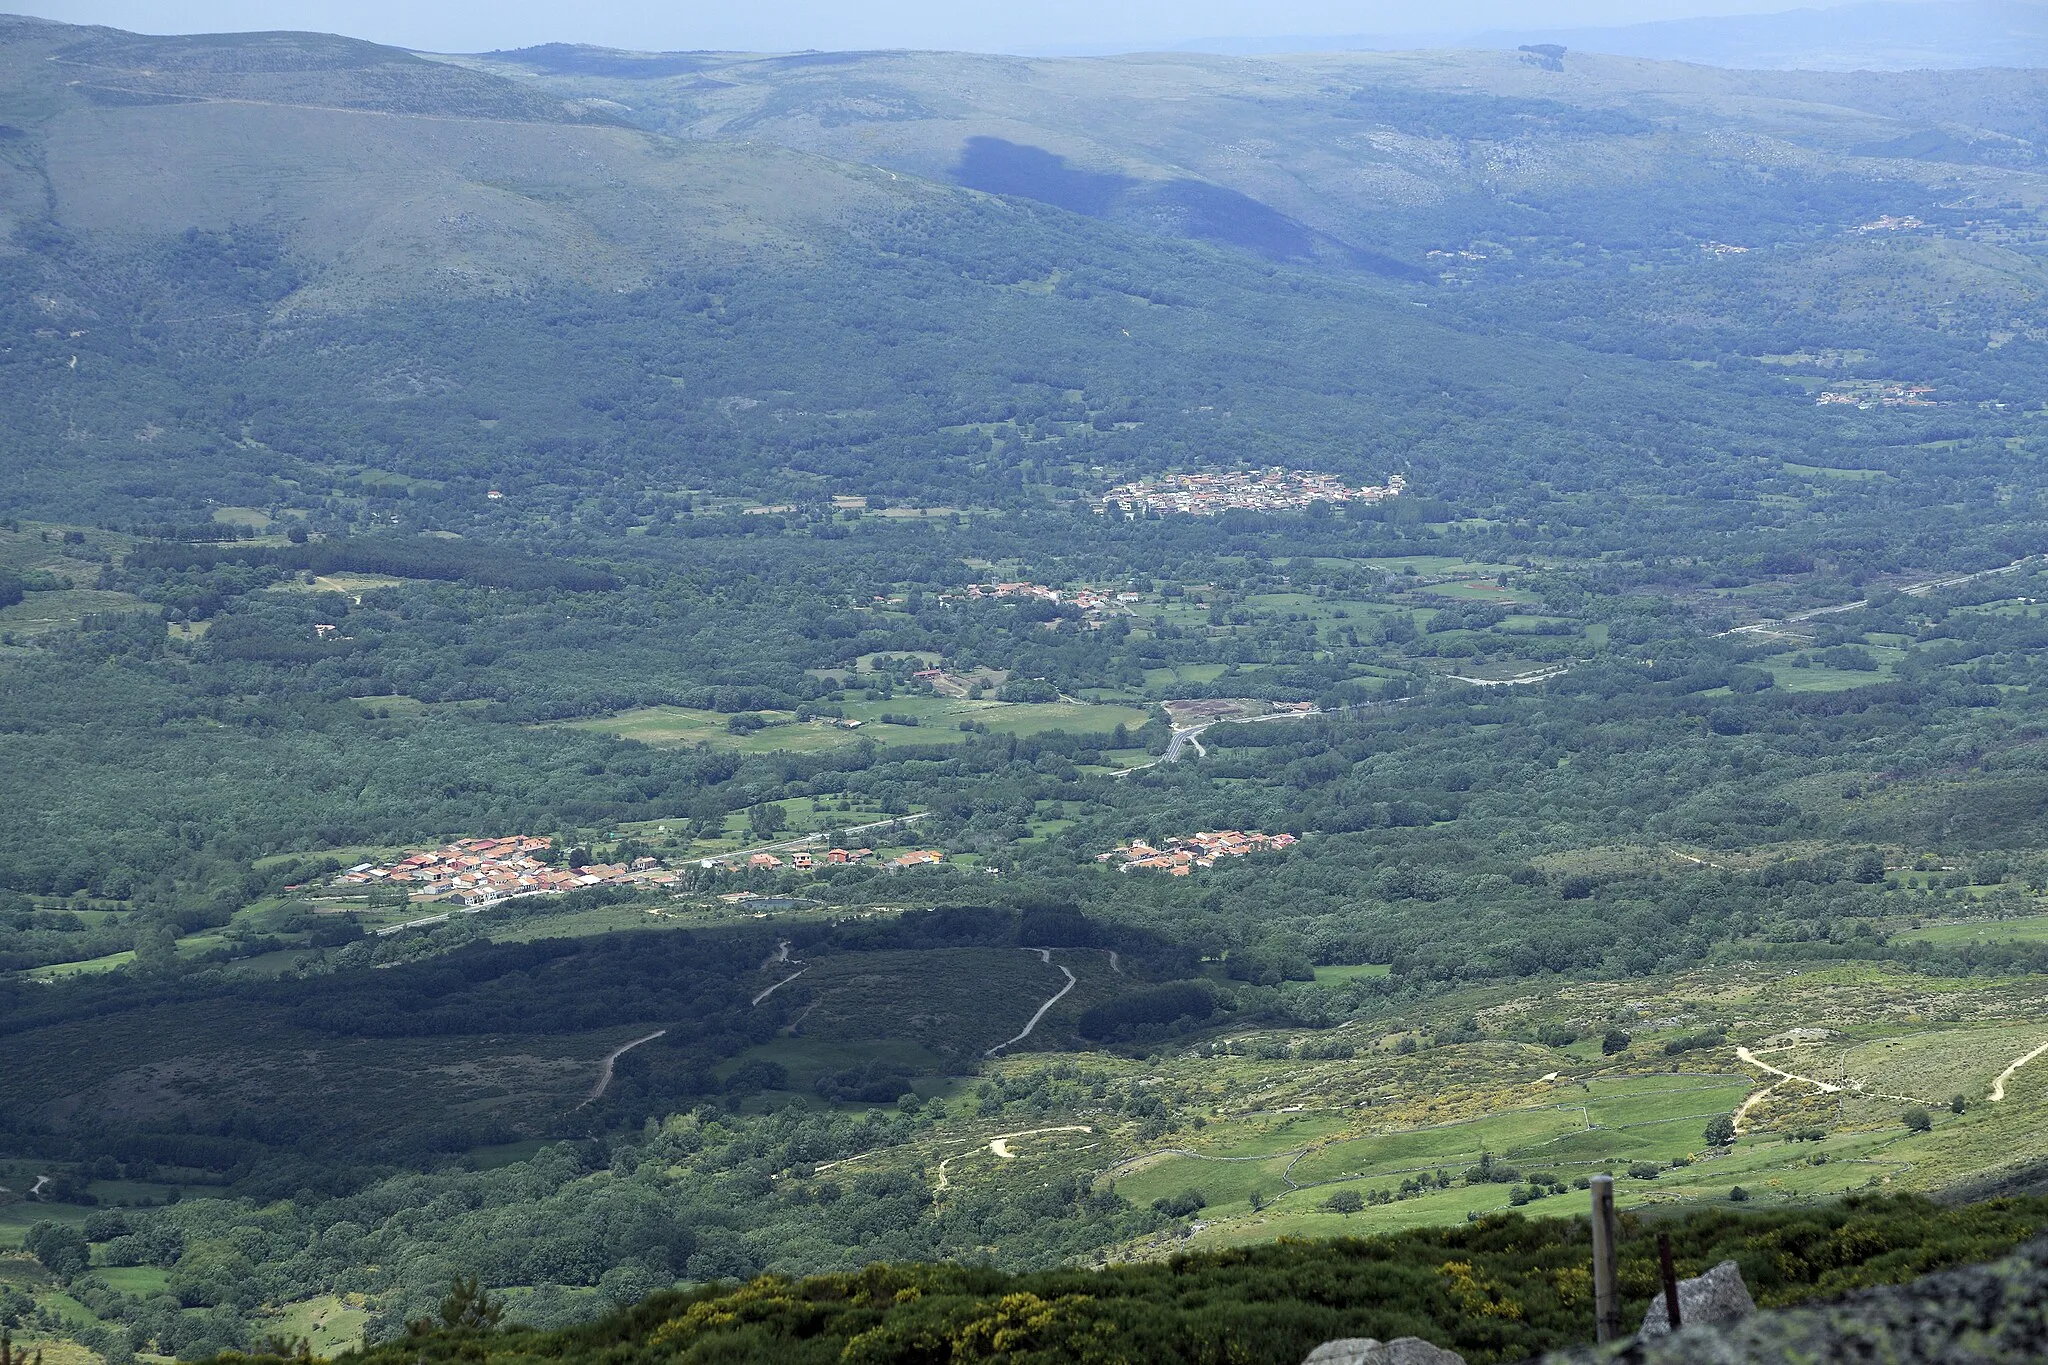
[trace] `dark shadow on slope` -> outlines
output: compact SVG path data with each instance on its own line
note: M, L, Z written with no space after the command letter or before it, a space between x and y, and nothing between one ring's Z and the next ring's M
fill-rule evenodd
M1032 199L1091 217L1105 217L1123 193L1138 182L1120 174L1084 171L1068 166L1064 158L1042 148L979 135L968 139L951 174L956 184L984 192Z
M983 136L968 139L951 174L956 183L972 189L1036 200L1087 216L1140 222L1166 234L1232 246L1272 261L1335 262L1391 278L1427 281L1427 273L1383 254L1352 247L1238 191L1193 178L1148 182L1115 173L1080 170L1044 148Z

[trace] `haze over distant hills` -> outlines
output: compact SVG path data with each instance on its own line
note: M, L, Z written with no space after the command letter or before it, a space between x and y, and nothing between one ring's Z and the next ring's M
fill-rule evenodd
M1214 38L1173 45L1176 50L1242 55L1343 50L1408 50L1427 47L1516 47L1523 44L1551 43L1590 52L1746 69L1839 71L2048 66L2048 5L2029 0L1870 0L1865 3L1797 9L1773 14L1706 17L1617 26L1558 29L1504 29L1477 33L1381 34Z

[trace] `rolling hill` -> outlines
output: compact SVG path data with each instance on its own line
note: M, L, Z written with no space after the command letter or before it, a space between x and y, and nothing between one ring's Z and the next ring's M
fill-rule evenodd
M646 56L557 46L459 60L570 98L604 98L620 117L694 138L764 141L1001 192L1293 259L1346 260L1333 243L1423 267L1428 250L1465 247L1474 234L1513 231L1621 251L1702 241L1727 230L1726 198L1739 196L1746 219L1772 222L1774 241L1843 228L1883 212L1918 212L1961 191L2003 199L2015 193L2010 172L2039 164L2041 73L2010 71L1893 75L1731 71L1574 51L1558 61L1508 50L1321 54L1253 59L1178 53L1083 59L1030 59L950 53L888 52L783 57L717 54Z
M804 255L853 226L899 212L927 196L912 182L773 149L682 143L641 133L590 103L556 99L496 79L354 40L298 33L164 39L15 19L0 25L0 84L6 103L4 201L17 230L31 224L69 235L85 250L119 253L189 231L261 230L303 276L277 307L337 311L400 298L499 295L557 282L601 289L640 287L657 271L738 254Z

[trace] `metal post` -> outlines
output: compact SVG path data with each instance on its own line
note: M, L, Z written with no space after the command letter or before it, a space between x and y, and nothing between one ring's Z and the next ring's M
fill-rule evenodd
M1660 1265L1669 1327L1672 1332L1678 1331L1682 1324L1678 1283L1669 1234L1661 1231L1658 1236Z
M1593 1269L1596 1315L1596 1341L1604 1343L1621 1338L1621 1318L1617 1279L1617 1234L1613 1197L1613 1177L1607 1174L1593 1175L1590 1184Z

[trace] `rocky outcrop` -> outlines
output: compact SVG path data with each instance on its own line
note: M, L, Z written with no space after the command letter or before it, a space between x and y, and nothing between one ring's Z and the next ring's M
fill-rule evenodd
M1700 1276L1678 1281L1680 1326L1725 1326L1745 1319L1757 1310L1736 1262L1727 1259ZM1644 1339L1669 1335L1672 1329L1664 1294L1658 1293L1647 1308L1638 1336Z
M1620 1348L1583 1348L1546 1357L1547 1365L1592 1365L1597 1361L1624 1365L1900 1365L2011 1365L2048 1360L2048 1237L1999 1262L1938 1273L1904 1285L1861 1291L1825 1305L1757 1313L1731 1325L1686 1322L1677 1333L1637 1338ZM1681 1318L1687 1318L1687 1304L1681 1299Z

